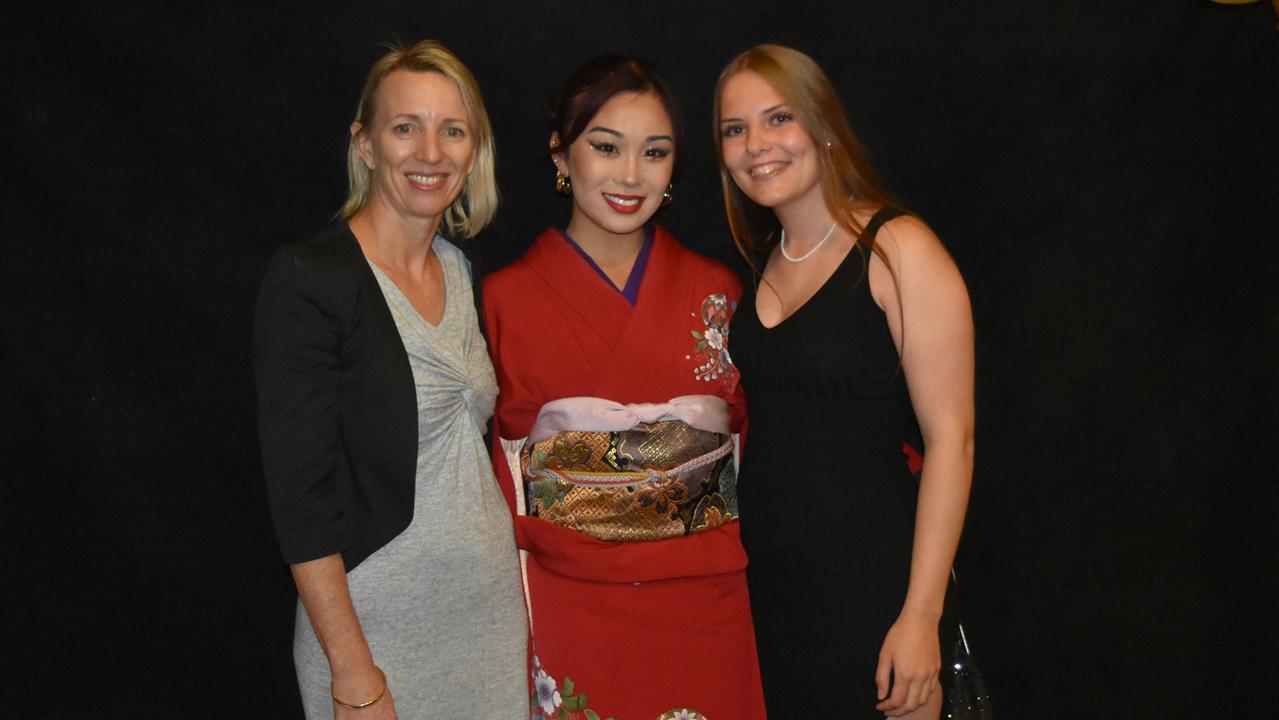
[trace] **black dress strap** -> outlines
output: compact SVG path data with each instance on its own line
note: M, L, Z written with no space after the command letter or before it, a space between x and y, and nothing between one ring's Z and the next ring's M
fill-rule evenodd
M859 243L863 238L867 241L873 240L881 227L887 222L897 217L907 214L906 212L900 209L888 206L884 206L872 216L872 217L867 223L859 239Z

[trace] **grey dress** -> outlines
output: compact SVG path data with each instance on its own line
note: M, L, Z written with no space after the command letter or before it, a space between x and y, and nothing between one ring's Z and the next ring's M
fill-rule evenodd
M374 271L408 354L416 387L419 423L414 517L407 529L347 574L351 597L375 662L383 669L400 720L473 717L499 720L529 717L526 669L526 620L518 560L509 512L493 474L482 433L494 407L497 385L473 304L468 261L456 247L438 236L431 245L442 264L446 290L445 311L437 327L427 324L395 284L374 266ZM296 615L294 654L307 719L332 719L329 667L300 601Z

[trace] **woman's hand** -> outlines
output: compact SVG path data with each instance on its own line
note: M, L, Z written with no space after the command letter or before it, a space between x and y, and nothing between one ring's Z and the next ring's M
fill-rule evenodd
M369 701L385 690L385 694L378 700L372 704L359 709L353 709L334 702L334 720L396 720L397 716L391 692L383 673L375 665L366 665L362 667L340 671L334 671L332 689L334 697L350 704L359 704Z
M875 678L880 702L875 707L890 717L901 717L925 705L932 694L939 690L940 652L937 622L901 615L888 631L881 650Z
M351 709L333 701L335 720L394 720L396 715L385 675L376 665L363 633L349 594L344 562L339 554L332 555L291 566L299 594L320 645L328 659L332 677L331 691L334 697L350 704L362 704L371 700L386 689L386 694L378 701L360 709Z

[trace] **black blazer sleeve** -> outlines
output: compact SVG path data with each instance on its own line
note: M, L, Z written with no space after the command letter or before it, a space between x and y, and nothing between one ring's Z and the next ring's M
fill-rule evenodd
M351 485L349 461L342 447L339 415L341 323L320 271L289 246L276 253L270 263L257 300L254 327L254 369L259 401L259 430L268 497L281 551L288 564L324 557L353 545L356 532L349 517L347 492Z

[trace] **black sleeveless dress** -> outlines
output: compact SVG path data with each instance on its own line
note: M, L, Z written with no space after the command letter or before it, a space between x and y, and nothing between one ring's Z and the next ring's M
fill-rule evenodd
M730 328L732 354L747 397L749 422L738 485L743 541L749 557L748 579L767 707L770 717L884 718L876 705L874 675L883 639L902 608L909 579L917 489L903 453L903 442L917 432L903 372L884 314L870 295L866 254L855 246L828 281L795 313L770 330L759 324L753 289L746 289ZM869 237L899 212L884 208L865 227Z

